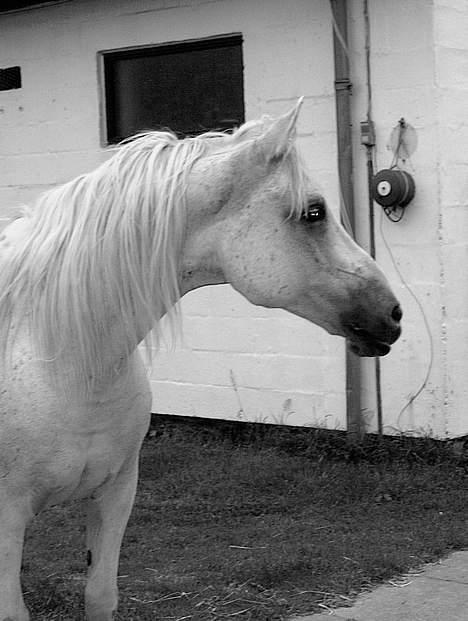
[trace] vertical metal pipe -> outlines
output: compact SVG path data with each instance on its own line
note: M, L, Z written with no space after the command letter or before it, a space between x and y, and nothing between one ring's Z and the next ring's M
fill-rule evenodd
M334 34L333 38L334 52L335 92L337 126L338 164L342 210L346 210L342 217L342 221L349 226L351 235L355 236L355 222L353 188L353 169L351 123L351 85L348 52L347 5L346 0L330 0L333 18ZM347 428L351 439L359 439L364 432L361 410L361 368L360 359L346 349L346 386Z

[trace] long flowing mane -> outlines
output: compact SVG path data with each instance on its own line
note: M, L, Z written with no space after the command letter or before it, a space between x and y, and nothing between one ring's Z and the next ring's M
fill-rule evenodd
M208 133L181 141L170 132L150 132L136 136L121 144L114 155L95 170L43 194L33 208L25 212L29 227L28 239L0 268L0 336L5 344L12 321L28 316L38 355L45 360L56 360L73 345L73 358L80 381L90 388L94 379L103 372L103 354L109 334L109 308L134 342L144 337L148 326L154 325L163 315L168 314L172 328L177 328L177 302L179 298L178 271L187 214L185 197L189 174L195 163L213 149L224 151L238 148L262 133L266 119L245 124L232 134ZM293 143L284 158L290 180L292 215L302 210L302 169Z

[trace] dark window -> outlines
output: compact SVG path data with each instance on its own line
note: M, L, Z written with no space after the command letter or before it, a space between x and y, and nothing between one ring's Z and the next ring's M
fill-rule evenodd
M55 3L53 0L2 0L0 8L0 13L30 8L34 7L37 5L46 5Z
M7 68L0 69L0 91L12 90L21 88L21 70L19 66L15 66Z
M169 129L182 136L193 135L210 130L222 130L241 124L244 120L242 38L238 35L154 47L103 53L104 62L105 102L107 141L112 144L141 131L152 129Z

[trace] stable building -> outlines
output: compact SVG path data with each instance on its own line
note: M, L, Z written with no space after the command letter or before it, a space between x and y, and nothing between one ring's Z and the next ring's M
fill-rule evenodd
M386 358L360 360L346 352L345 341L282 311L253 307L229 286L208 287L188 294L182 302L184 339L176 348L159 351L150 370L154 412L158 413L447 438L467 435L468 297L468 123L468 5L460 0L415 0L411 2L376 0L68 0L39 2L4 0L0 9L0 228L43 191L99 165L118 141L141 130L170 128L181 136L214 129L229 129L263 114L282 115L304 96L298 127L298 145L313 180L360 244L377 258L401 301L404 312L403 335Z

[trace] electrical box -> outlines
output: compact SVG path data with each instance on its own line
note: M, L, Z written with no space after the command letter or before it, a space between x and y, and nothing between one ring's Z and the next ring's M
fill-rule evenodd
M384 169L375 174L372 180L372 198L383 207L388 209L405 208L415 196L415 184L412 176L404 170L396 169Z

